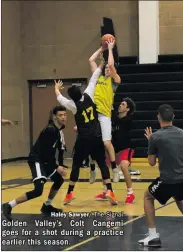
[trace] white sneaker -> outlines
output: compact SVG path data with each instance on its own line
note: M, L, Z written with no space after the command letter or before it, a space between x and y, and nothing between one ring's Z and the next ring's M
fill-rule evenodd
M120 178L119 169L117 168L113 169L112 168L113 178L113 182L115 183L119 182Z
M144 246L147 247L161 247L161 242L159 234L157 233L156 235L152 236L147 236L145 239L141 240L138 241L139 244Z
M97 170L96 167L94 171L90 170L90 174L89 183L92 184L94 183L96 179Z

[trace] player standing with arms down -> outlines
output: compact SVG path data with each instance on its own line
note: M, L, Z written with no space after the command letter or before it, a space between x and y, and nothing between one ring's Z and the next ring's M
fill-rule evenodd
M112 113L112 143L114 147L116 155L116 159L115 159L117 164L121 169L122 173L123 173L127 188L127 197L125 203L130 204L134 202L135 197L133 193L131 176L128 168L129 168L134 151L131 147L131 135L130 137L131 132L133 115L135 111L135 104L132 99L128 98L124 98L120 105L119 104L118 113L117 112L113 110ZM106 199L105 192L104 192L94 197L97 200L102 200Z
M106 66L105 67L105 77L104 75L100 75L97 82L94 98L94 101L97 107L98 117L98 118L100 122L102 133L102 138L104 142L104 144L108 152L111 162L112 169L113 173L113 182L118 182L120 177L118 168L117 168L115 160L115 154L113 146L111 140L112 125L111 124L111 112L113 103L114 91L117 85L121 83L121 79L119 75L118 75L114 66L113 48L115 44L115 41L110 40L105 43L107 43L109 55L108 56L108 62ZM101 47L90 57L89 61L92 73L93 72L97 69L96 59L103 53L104 49L105 48Z
M148 140L148 161L151 166L156 165L156 158L158 158L160 175L149 187L144 196L144 209L146 216L147 225L149 230L149 236L144 239L139 241L139 244L150 247L157 247L161 246L161 241L159 235L156 231L155 220L155 214L154 199L158 200L160 204L165 205L168 200L172 197L174 198L177 205L183 215L183 130L179 128L173 126L172 122L174 118L174 112L172 107L168 104L164 104L159 107L158 112L158 120L162 128L153 133L151 128L146 128L145 135Z
M99 76L104 65L100 65L94 72L91 78L87 87L82 95L81 91L78 86L73 86L68 89L68 95L73 100L68 100L61 94L59 90L62 89L62 82L55 82L55 91L58 101L68 109L71 110L74 115L78 133L74 149L74 154L73 159L72 170L70 176L69 186L67 194L64 201L64 205L70 203L75 197L73 192L74 188L79 176L79 172L83 162L85 158L91 155L94 157L101 171L102 177L105 184L108 189L106 195L112 205L116 205L117 201L113 192L111 183L109 170L105 162L105 150L101 135L101 131L100 124L98 120L98 115L96 110L96 106L93 101L96 84Z
M19 204L33 199L41 196L43 192L45 182L49 178L54 182L51 188L48 198L41 208L41 212L46 215L50 216L52 212L59 212L63 210L54 208L51 204L57 193L64 181L62 175L65 176L66 174L66 169L59 164L57 166L55 156L56 152L56 149L61 150L60 133L60 129L65 122L66 116L66 108L62 106L58 106L53 109L53 122L47 125L41 132L29 155L28 159L28 163L31 171L34 185L34 189L13 200L8 203L3 204L3 212L6 218L11 221L12 219L11 214L12 208Z

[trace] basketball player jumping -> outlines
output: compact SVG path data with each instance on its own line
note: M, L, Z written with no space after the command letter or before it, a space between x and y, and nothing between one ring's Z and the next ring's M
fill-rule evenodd
M96 109L96 105L94 103L94 94L97 80L102 71L103 65L99 65L99 66L94 72L89 82L88 86L82 95L80 88L76 86L72 86L72 87L68 89L68 94L71 100L66 99L60 92L62 88L63 83L59 81L60 82L55 82L55 91L58 101L68 109L75 115L75 120L78 134L77 137L74 150L72 169L70 176L68 191L64 201L64 205L70 203L75 197L73 192L74 188L79 176L79 171L82 164L84 160L90 155L95 159L101 171L102 177L105 184L107 188L106 196L109 200L112 205L116 205L117 201L113 192L111 183L109 170L106 164L105 159L105 148L102 139L101 134L101 130Z
M119 104L118 113L117 113L113 109L112 114L112 142L115 150L116 156L116 160L117 166L118 164L121 169L122 173L123 173L127 188L127 195L125 203L129 204L134 202L135 197L133 193L131 176L130 175L129 169L128 169L131 163L131 159L134 153L134 151L131 147L131 140L130 133L132 125L132 120L135 109L135 104L132 99L128 98L124 98L120 105ZM106 195L105 197L106 192L104 192L99 194L94 198L97 200L102 200L106 199ZM106 191L106 188L104 188L104 191Z
M111 162L112 169L113 173L113 182L118 182L120 177L118 168L117 168L115 160L115 153L111 140L112 125L111 124L111 113L113 102L114 93L117 86L117 84L121 84L121 79L119 75L118 75L114 66L113 48L115 44L115 41L107 41L108 51L109 52L108 57L108 62L105 67L105 74L103 75L101 74L98 79L97 83L94 97L94 101L97 107L98 117L101 126L102 134L102 138L104 142L104 144L108 152ZM93 72L97 69L96 59L103 53L104 49L105 48L101 47L90 57L89 62L90 63L91 71Z
M153 133L151 128L146 128L145 135L148 140L148 161L151 166L156 165L156 158L158 158L159 165L160 177L155 180L149 187L144 196L144 209L146 216L147 225L149 230L149 235L144 239L139 241L139 244L150 247L157 247L161 246L161 241L159 235L156 231L155 222L155 216L154 199L158 200L160 204L165 205L168 200L172 197L174 198L177 205L183 215L183 130L179 128L173 126L172 122L174 118L174 112L172 107L168 104L164 104L159 107L158 112L158 120L162 128Z
M12 220L11 214L12 208L19 204L33 199L41 196L43 192L45 182L46 182L48 177L54 182L52 186L47 201L42 205L41 212L45 215L50 216L52 212L59 212L63 210L54 208L51 204L57 193L64 181L62 176L66 176L66 169L60 165L62 164L57 165L55 159L56 149L61 150L60 134L59 130L65 122L66 114L66 108L62 106L58 106L53 109L53 114L54 118L53 122L47 125L41 132L29 155L28 159L28 163L31 171L34 185L34 190L27 192L18 198L13 200L8 203L3 204L3 212L6 218L10 221Z

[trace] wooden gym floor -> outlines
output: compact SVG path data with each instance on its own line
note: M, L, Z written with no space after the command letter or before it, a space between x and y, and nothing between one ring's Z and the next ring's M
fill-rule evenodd
M60 190L53 202L54 207L63 208L64 212L72 214L72 216L46 218L40 215L40 209L43 203L47 198L51 184L51 181L46 183L42 197L27 202L19 205L13 208L12 215L14 220L25 221L27 227L10 227L5 226L6 220L2 226L2 250L6 251L15 250L37 250L42 251L46 250L50 251L67 250L81 250L85 251L98 250L103 251L116 250L125 251L132 250L136 251L145 250L137 244L138 240L143 238L147 231L143 214L143 196L144 192L153 179L158 176L158 171L157 167L150 167L147 163L147 159L133 159L132 169L140 170L141 176L132 176L133 182L133 187L136 198L135 204L129 205L125 205L126 189L123 178L117 183L113 184L113 189L119 202L118 206L112 206L106 201L95 201L94 196L102 191L101 177L99 170L97 176L97 181L91 185L88 183L89 173L89 168L80 168L80 179L75 188L76 199L67 206L63 206L63 200L67 191L70 169L61 190ZM158 250L183 250L183 219L172 198L165 206L161 206L158 202L155 203L156 211L157 231L160 233L163 246ZM26 162L16 162L2 165L2 203L8 202L24 193L33 189L29 167ZM96 213L87 218L72 217L74 213L83 212L99 212L106 213L107 211L118 212L123 212L124 217L101 217ZM118 223L120 227L113 228L99 227L100 223L112 220ZM122 230L121 235L106 235L106 230L113 231ZM71 167L71 160L66 160L65 164ZM98 221L98 227L94 226L94 218ZM71 220L75 221L75 227L71 226ZM40 220L39 227L35 227L38 220ZM9 233L18 230L18 233ZM69 234L63 233L70 230ZM5 220L3 214L1 220ZM123 226L119 223L123 220Z

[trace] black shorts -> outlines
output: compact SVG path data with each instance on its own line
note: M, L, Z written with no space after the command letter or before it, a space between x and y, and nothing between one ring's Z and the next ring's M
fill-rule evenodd
M42 179L46 181L50 178L57 172L55 168L56 168L55 166L53 167L48 166L47 164L43 164L38 162L28 162L32 175L33 181L34 182L35 180Z
M83 161L90 155L93 160L104 160L105 163L105 149L103 141L101 137L95 137L92 139L82 139L78 138L76 141L74 148L73 159L73 164L78 166L81 167L82 167Z
M183 182L181 183L171 184L167 184L161 181L160 178L158 178L148 187L149 191L153 196L156 200L158 200L160 204L164 205L169 199L173 197L176 201L182 201L183 199Z

